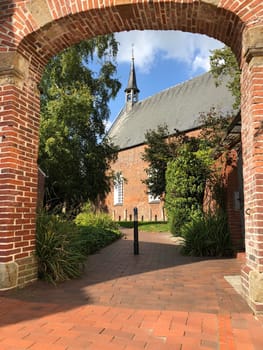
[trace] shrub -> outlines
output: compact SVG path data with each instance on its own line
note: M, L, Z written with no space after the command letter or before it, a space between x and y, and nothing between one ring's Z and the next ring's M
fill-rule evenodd
M173 203L173 208L170 212L169 223L170 232L175 236L182 236L182 232L181 229L183 225L189 222L194 218L200 216L202 212L198 204L193 199L181 198L174 198Z
M116 240L122 236L119 230L119 225L110 218L110 216L104 213L96 213L96 214L92 212L89 205L86 205L81 213L77 215L75 219L75 223L79 228L81 239L81 252L86 255L91 254L95 252Z
M196 256L229 256L233 254L233 249L230 234L228 227L227 218L225 214L219 212L214 214L206 214L192 219L191 222L186 223L181 229L184 240L183 253L187 255Z
M94 213L91 208L89 204L85 204L83 208L82 212L76 216L75 221L76 225L81 226L91 226L103 229L109 230L118 230L119 226L117 223L112 220L108 214L104 213Z
M82 226L81 228L80 226L81 240L82 244L81 245L81 252L85 255L93 254L102 248L110 244L116 240L121 237L121 232L117 231L102 229L98 227L86 226Z
M197 141L192 140L191 142L183 145L178 149L178 153L176 158L168 163L166 173L166 187L165 208L166 206L171 231L174 235L181 236L181 227L186 223L190 221L192 216L198 216L200 211L202 211L204 192L207 179L210 173L210 167L209 158L207 155L208 151L205 152L201 149L197 150L199 146Z
M118 226L105 214L82 213L77 216L76 223L64 220L57 216L43 212L38 215L37 222L36 247L36 252L38 260L38 277L54 284L59 282L78 277L81 275L87 255L91 254L102 248L119 238L121 234L117 228Z
M36 252L38 260L38 272L39 278L46 280L53 283L70 279L80 276L84 266L85 256L81 253L80 248L81 244L80 237L77 227L72 223L64 221L56 216L47 214L43 212L38 215L37 220L36 243Z
M98 227L102 229L107 229L118 230L118 224L113 221L109 216L108 214L101 213L97 214L89 213L79 213L75 219L75 221L76 225L81 226L89 226Z

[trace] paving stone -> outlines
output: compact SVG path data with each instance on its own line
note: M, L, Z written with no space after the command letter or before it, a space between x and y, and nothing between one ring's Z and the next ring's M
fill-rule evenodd
M121 350L191 350L196 349L207 350L263 350L263 317L259 316L255 317L243 299L225 279L226 275L235 276L240 274L240 261L236 259L203 259L181 256L174 241L169 234L144 233L140 232L140 256L133 256L132 230L126 230L127 239L118 241L88 258L85 274L82 278L66 282L55 287L39 281L24 289L0 292L0 350Z

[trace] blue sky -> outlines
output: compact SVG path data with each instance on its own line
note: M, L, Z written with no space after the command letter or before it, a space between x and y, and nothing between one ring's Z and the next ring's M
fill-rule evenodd
M125 101L125 95L124 91L128 81L132 51L132 45L134 45L135 69L136 69L137 85L140 90L139 99L142 100L160 91L184 81L188 80L209 70L209 56L211 50L222 47L222 43L204 35L187 33L176 31L130 31L130 32L115 33L116 38L119 43L119 48L117 60L118 66L117 77L123 85L115 100L111 101L110 106L111 113L110 120L110 124L114 120L124 105Z

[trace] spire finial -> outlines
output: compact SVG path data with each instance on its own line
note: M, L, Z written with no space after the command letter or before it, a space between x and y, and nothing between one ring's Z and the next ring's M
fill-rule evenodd
M132 59L134 62L134 44L132 42Z

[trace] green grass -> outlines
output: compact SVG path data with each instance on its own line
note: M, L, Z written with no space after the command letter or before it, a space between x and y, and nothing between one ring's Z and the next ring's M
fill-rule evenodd
M160 222L156 221L158 222L139 222L138 225L138 229L142 231L151 232L169 232L169 226L167 222ZM129 228L133 228L134 223L132 222L134 221L121 221L117 223L121 226L119 227Z

